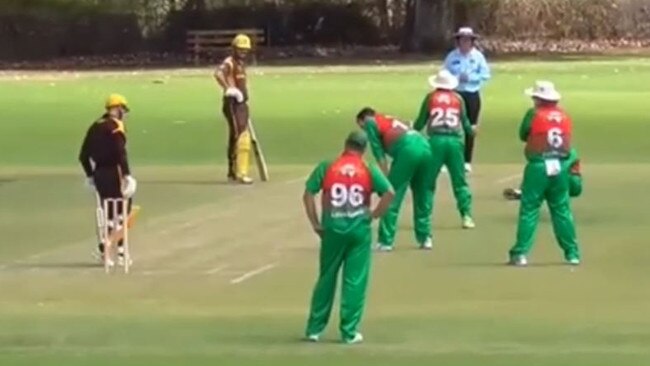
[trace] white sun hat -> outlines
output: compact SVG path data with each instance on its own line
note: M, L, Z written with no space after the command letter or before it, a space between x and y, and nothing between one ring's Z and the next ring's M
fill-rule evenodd
M474 39L478 38L478 34L474 33L473 29L470 27L462 27L458 29L458 30L454 35L455 38L466 37Z
M434 89L439 89L454 90L458 86L459 82L457 78L446 69L442 69L435 75L430 76L428 80L430 86Z
M535 97L543 100L555 102L559 101L561 98L561 94L556 90L555 86L552 82L548 81L536 81L534 87L526 89L524 92L524 94L530 97Z

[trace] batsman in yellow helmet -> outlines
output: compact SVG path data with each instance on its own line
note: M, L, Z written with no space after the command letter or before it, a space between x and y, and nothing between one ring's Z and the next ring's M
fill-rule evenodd
M79 160L85 174L87 187L96 192L98 207L103 207L105 200L118 199L128 200L128 214L130 222L139 208L132 205L132 198L136 192L137 184L136 180L132 177L126 149L127 140L124 122L129 111L128 103L125 97L119 94L110 94L104 102L105 113L90 125L83 140L79 155ZM98 257L104 261L110 261L109 267L113 265L112 260L105 255L105 248L113 243L108 243L108 238L102 237L98 246ZM122 265L131 259L125 254L122 238L116 237L118 256L118 264ZM114 208L109 208L109 212L105 212L107 220L113 220L114 216L124 216L124 212L113 212Z
M252 49L251 39L243 34L239 34L232 41L232 54L225 58L217 68L214 74L215 79L223 91L222 112L228 122L229 134L227 151L228 165L228 173L227 177L230 182L236 182L242 184L250 184L254 181L249 177L251 149L251 137L248 127L249 116L246 62L247 55Z

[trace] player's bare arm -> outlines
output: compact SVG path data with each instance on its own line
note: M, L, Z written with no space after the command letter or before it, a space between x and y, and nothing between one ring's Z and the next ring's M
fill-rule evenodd
M230 86L227 80L226 75L229 71L229 66L227 63L223 63L215 69L214 76L215 79L218 84L225 92Z
M394 191L392 188L386 192L381 196L380 200L377 205L372 212L372 219L376 219L380 218L385 215L395 195Z
M318 218L318 214L315 199L315 195L305 190L303 197L303 203L307 217L314 231L317 235L321 236L322 232L322 227L320 223Z

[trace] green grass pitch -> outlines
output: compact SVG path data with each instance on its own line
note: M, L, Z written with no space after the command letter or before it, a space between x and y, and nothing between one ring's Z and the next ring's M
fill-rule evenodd
M375 255L368 306L362 329L368 341L355 347L339 345L336 312L323 344L300 343L310 294L316 273L317 243L303 216L300 198L304 177L317 161L339 154L344 135L355 128L352 116L366 104L409 121L415 117L433 65L314 68L261 68L251 71L253 117L269 163L272 181L245 188L224 184L225 125L219 111L220 95L208 69L110 73L1 73L0 83L0 365L447 365L650 365L650 246L648 241L650 161L648 137L648 93L650 61L617 58L613 60L558 62L495 62L492 79L484 91L484 110L472 183L477 229L462 232L445 174L437 194L434 217L435 247L432 252L415 251L410 222L410 202L403 208L396 252ZM562 103L574 117L575 142L584 160L585 193L573 203L585 263L575 270L561 264L562 256L553 239L547 214L543 215L529 269L509 268L503 265L514 235L517 204L501 200L502 188L518 184L523 158L516 127L530 103L521 92L537 79L552 79L565 97ZM103 98L112 91L127 95L133 111L127 123L132 170L139 181L137 200L144 208L130 238L135 262L131 275L105 275L89 256L95 245L93 195L83 188L81 170L76 160L80 141L88 125L101 113Z

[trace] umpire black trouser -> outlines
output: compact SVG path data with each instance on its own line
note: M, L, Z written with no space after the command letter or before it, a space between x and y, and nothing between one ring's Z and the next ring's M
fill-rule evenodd
M478 124L479 117L481 106L481 100L479 92L458 92L464 101L466 108L469 121L472 126ZM474 148L475 138L473 135L465 135L465 163L471 163L472 161Z

